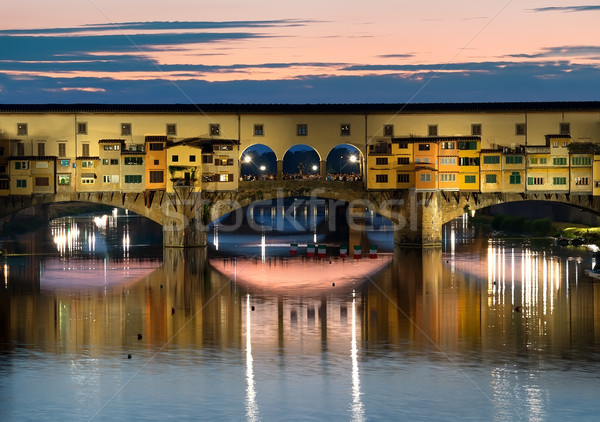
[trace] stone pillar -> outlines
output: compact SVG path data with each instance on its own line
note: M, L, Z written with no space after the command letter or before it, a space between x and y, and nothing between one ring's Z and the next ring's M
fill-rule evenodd
M277 180L283 180L283 160L277 160Z
M443 221L439 204L439 192L416 192L411 188L407 199L403 202L398 209L396 218L393 218L394 224L394 243L399 246L404 247L441 247L442 243L442 227Z
M327 162L325 161L320 161L320 172L321 180L326 180L327 172L327 167L326 169Z
M195 192L193 188L189 187L174 187L174 193L169 195L169 199L163 205L164 218L163 223L163 245L166 247L185 248L190 247L206 247L206 228L203 222L203 213L204 209L201 192Z

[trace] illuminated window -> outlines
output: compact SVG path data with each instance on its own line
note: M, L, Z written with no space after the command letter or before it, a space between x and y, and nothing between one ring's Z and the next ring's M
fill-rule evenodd
M70 185L71 176L69 175L58 175L58 185Z
M28 133L28 127L27 123L17 123L17 135L27 135Z

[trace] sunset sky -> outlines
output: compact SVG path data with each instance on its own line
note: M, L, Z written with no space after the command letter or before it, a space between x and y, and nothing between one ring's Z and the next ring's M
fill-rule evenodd
M113 103L213 103L427 102L600 100L600 6L573 1L487 0L483 2L424 0L417 2L382 0L306 0L299 2L264 0L171 0L166 2L151 0L22 0L3 3L0 36L0 103L92 102Z

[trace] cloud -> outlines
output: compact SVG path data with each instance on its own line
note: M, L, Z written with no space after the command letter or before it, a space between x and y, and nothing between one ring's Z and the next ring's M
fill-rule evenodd
M375 57L384 58L411 58L415 56L414 54L408 53L406 54L391 54L379 55Z
M600 46L557 46L555 47L545 47L540 52L531 54L515 54L509 55L506 57L521 58L531 58L554 57L573 57L590 56L594 57L600 54Z
M535 8L530 10L534 12L552 12L556 11L563 12L579 12L596 11L600 10L600 5L585 5L583 6L565 6L547 7Z

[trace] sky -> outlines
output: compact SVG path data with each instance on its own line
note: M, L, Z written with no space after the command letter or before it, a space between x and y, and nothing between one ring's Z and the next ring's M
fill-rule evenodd
M264 0L143 0L22 0L3 3L0 27L0 103L406 103L496 101L563 101L600 100L600 5L578 1L500 0L471 1L423 0L412 2L400 0L304 0L300 2Z

